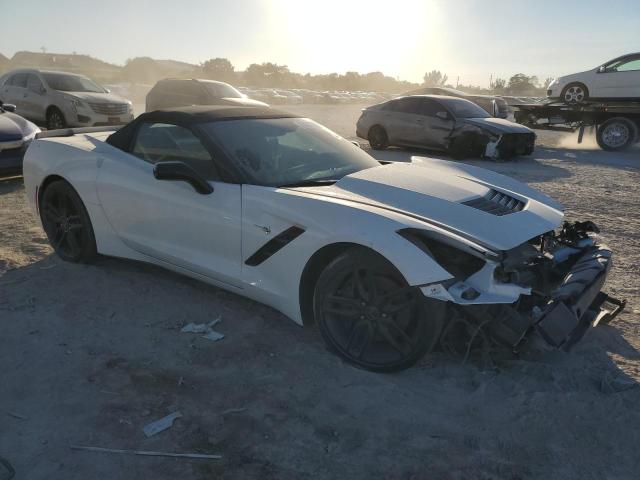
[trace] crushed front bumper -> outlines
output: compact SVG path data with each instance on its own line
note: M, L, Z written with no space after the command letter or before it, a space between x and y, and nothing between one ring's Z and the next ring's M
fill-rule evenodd
M21 174L24 154L26 150L27 145L26 143L19 147L10 149L0 150L0 176Z
M612 253L607 247L594 247L582 255L573 266L560 285L553 294L551 299L544 309L533 313L534 327L551 346L568 350L581 339L589 328L600 323L608 323L625 307L626 302L615 299L601 291L612 264Z
M534 150L536 137L535 133L507 133L500 136L498 140L487 143L483 157L495 160L505 160L520 155L530 155Z
M568 351L581 339L589 328L612 321L626 307L626 302L607 295L602 290L612 265L612 251L597 242L598 227L591 222L564 222L562 228L533 239L513 249L502 252L498 262L486 262L482 268L462 282L450 280L448 284L430 284L420 288L425 297L447 301L449 306L439 341L441 347L449 351L468 352L481 345L483 352L494 346L505 347L515 353L543 342L554 348Z
M590 327L603 323L608 323L624 309L626 302L614 298L601 291L612 264L612 252L605 246L594 246L585 251L577 260L561 282L544 304L534 307L531 312L521 312L514 308L510 308L503 312L499 321L493 322L489 329L493 337L501 343L507 345L516 350L524 343L526 338L535 330L550 346L567 351L579 341Z

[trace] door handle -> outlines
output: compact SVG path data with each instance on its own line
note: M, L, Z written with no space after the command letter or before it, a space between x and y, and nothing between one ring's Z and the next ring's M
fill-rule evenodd
M425 121L421 119L418 119L417 118L416 123L423 124L424 122Z

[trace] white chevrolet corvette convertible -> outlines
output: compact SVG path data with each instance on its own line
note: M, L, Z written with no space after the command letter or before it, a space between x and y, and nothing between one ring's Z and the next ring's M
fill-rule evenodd
M355 145L310 120L262 107L190 107L146 113L116 132L77 130L45 132L29 146L23 165L27 196L58 256L71 262L90 262L99 254L150 262L268 304L300 324L317 324L326 343L348 362L373 371L390 371L406 368L435 346L464 353L480 340L518 350L534 335L555 347L569 349L591 325L612 319L624 304L600 292L611 264L611 251L596 242L597 227L589 222L564 223L561 204L510 178L472 166L433 159L416 159L410 163L381 164Z

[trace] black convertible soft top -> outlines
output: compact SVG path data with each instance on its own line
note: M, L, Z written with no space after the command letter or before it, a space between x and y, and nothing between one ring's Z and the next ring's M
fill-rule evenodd
M139 124L151 122L156 123L167 123L187 127L197 124L221 121L243 119L290 118L296 118L296 115L266 107L230 106L192 106L169 109L165 109L144 113L139 116L134 120L112 134L107 138L106 142L117 148L127 151L132 141Z

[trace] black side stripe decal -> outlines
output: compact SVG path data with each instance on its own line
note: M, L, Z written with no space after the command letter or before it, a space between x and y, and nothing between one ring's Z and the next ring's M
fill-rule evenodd
M256 266L262 263L283 248L292 241L306 231L304 229L296 226L292 226L279 234L266 243L246 260L245 264L249 266Z

